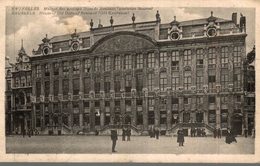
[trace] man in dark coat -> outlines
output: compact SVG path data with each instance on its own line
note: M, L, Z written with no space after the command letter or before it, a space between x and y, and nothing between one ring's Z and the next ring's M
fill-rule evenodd
M131 128L129 126L126 131L127 141L130 141L131 132Z
M180 130L178 130L177 135L178 133L177 140L178 144L179 142L179 146L185 146L183 145L184 141L184 134L182 129Z
M159 139L159 128L157 126L155 129L155 133L156 139Z
M221 129L219 127L217 133L218 138L221 138L222 133L221 135Z
M213 135L214 133L214 138L218 137L217 136L217 129L215 127L214 131Z
M125 140L127 130L124 126L122 130L122 141L126 141Z
M111 132L112 148L112 152L118 152L115 150L116 144L116 142L118 138L117 131L116 129L112 129Z

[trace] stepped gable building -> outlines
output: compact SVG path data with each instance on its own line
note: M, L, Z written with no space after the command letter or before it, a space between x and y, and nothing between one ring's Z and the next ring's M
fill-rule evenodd
M208 18L179 22L176 16L171 23L162 24L158 11L154 21L144 22L136 22L136 17L133 15L131 24L114 25L112 16L108 27L99 24L96 28L92 19L90 23L90 31L84 32L75 32L71 34L56 36L51 38L45 37L37 50L33 51L34 55L30 58L32 67L32 116L31 123L32 127L44 132L49 131L67 133L82 131L102 131L108 128L112 124L129 124L138 131L146 133L151 125L159 127L161 131L172 132L181 127L187 131L192 127L204 127L208 132L220 127L224 134L228 127L234 129L237 134L243 134L245 129L248 129L247 111L243 106L245 102L244 81L244 61L246 57L245 41L246 37L246 18L241 15L239 25L237 21L237 14L233 13L230 20L215 17L212 12Z
M5 101L6 127L6 134L16 133L21 134L24 130L28 131L28 129L32 128L32 122L33 116L32 111L31 94L32 90L31 81L32 83L31 76L31 67L30 58L25 51L22 44L21 48L19 51L18 56L14 64L9 62L9 59L6 59L5 73L6 83Z

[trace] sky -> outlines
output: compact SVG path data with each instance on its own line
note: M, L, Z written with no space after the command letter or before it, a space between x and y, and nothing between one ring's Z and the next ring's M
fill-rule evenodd
M252 8L199 8L195 7L191 8L167 8L147 8L131 10L121 10L119 15L119 10L114 9L104 10L106 12L93 12L93 10L84 10L90 14L83 14L79 15L74 13L65 14L31 15L13 15L10 7L6 9L6 54L10 59L11 62L15 62L18 52L21 47L21 41L23 38L23 46L29 56L32 56L32 51L33 49L37 50L38 46L47 33L49 38L54 36L73 33L76 28L77 32L88 31L90 27L89 24L91 18L94 22L94 27L97 27L99 20L104 27L110 25L109 19L113 15L114 25L127 23L131 23L133 13L135 14L136 22L151 21L155 20L156 11L159 10L162 24L172 22L175 15L178 22L179 21L183 21L195 19L206 18L210 16L210 12L213 11L213 16L231 20L231 16L234 11L238 14L238 23L241 12L246 17L247 25L247 33L246 48L247 52L251 51L255 42L255 10Z

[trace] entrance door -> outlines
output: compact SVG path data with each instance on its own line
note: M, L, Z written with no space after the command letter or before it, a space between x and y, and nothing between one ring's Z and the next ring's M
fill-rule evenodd
M232 129L235 135L241 135L242 133L242 116L236 116L236 114L233 118L232 125Z
M201 112L197 113L196 114L196 122L198 123L202 123L203 121L203 113Z

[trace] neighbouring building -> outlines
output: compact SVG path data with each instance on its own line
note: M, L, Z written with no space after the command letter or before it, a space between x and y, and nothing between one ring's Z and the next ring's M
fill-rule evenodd
M254 90L245 88L245 80L249 81L255 79L253 74L250 79L243 78L255 70L251 67L245 66L246 56L246 16L239 17L241 22L237 23L237 14L233 13L230 20L215 17L212 12L208 18L178 22L176 16L171 23L162 24L158 11L154 21L144 22L135 22L135 16L132 17L132 23L120 25L114 25L112 16L108 27L100 24L94 28L94 21L90 22L90 31L74 33L51 37L46 36L30 58L31 70L13 71L11 99L19 98L12 107L10 120L13 131L19 124L30 125L43 133L59 133L69 133L81 131L102 131L109 128L110 124L129 124L138 131L146 134L151 125L156 126L167 133L172 132L181 127L187 130L193 127L202 127L210 131L220 127L224 134L228 128L234 129L237 134L244 134L245 129L251 130L254 125ZM30 86L22 86L22 78L32 73ZM18 105L27 106L23 111L18 111ZM19 75L20 82L18 89L16 79ZM31 93L31 102L27 97ZM18 55L26 55L24 51ZM18 61L17 64L28 62ZM11 94L7 89L6 94Z

